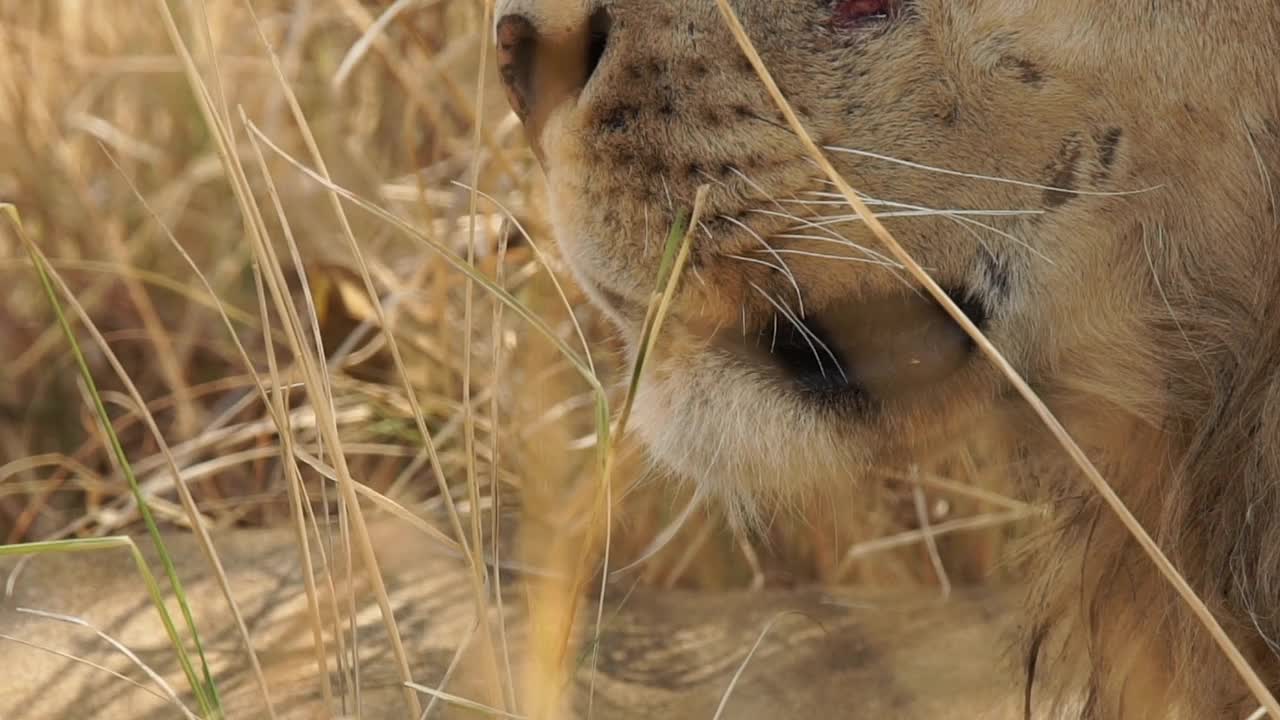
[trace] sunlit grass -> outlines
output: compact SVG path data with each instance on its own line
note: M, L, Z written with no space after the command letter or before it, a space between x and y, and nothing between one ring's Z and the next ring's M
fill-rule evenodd
M102 429L106 435L118 469L125 479L137 503L144 525L163 567L167 581L177 601L199 661L199 675L188 654L185 642L179 635L162 597L158 586L145 561L132 541L126 538L111 540L66 540L14 546L0 546L0 555L76 552L126 546L131 550L151 600L158 613L183 671L205 718L222 717L216 682L210 671L203 645L182 584L146 497L141 491L129 457L112 425L112 420L97 388L97 384L64 311L44 256L27 238L20 215L14 206L0 204L0 209L16 234L25 244L36 272L58 323L66 338Z

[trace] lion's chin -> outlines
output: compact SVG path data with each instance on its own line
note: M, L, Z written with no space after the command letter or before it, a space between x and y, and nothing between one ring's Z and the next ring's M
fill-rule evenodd
M850 481L871 458L870 448L859 443L855 434L840 438L842 424L808 407L806 401L787 387L740 363L731 362L715 351L680 357L662 357L647 371L635 404L635 425L654 459L683 479L693 483L700 495L719 501L734 517L749 520L755 517L754 508L786 505L813 489Z
M923 449L905 438L926 437L934 424L942 435L950 431L942 418L972 382L964 380L973 373L973 348L966 335L936 305L908 292L898 295L821 308L802 319L793 316L755 332L723 327L710 332L677 320L664 327L654 355L648 359L635 408L635 424L654 458L742 517L751 517L753 508L787 506L810 491L851 485L875 463L888 462Z

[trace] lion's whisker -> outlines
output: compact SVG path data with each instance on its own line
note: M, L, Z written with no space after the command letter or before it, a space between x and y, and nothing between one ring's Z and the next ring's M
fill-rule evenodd
M800 223L802 228L811 228L825 233L827 242L833 241L853 247L872 257L887 263L895 262L890 258L883 254L855 243L829 228L793 215L783 215L765 210L754 210L749 212L779 217ZM774 239L817 239L807 237L799 238L792 234L773 234Z
M775 251L780 254L792 255L824 259L831 259L897 269L901 269L902 266L865 258L850 256L835 255L795 249L787 249L785 248Z
M843 379L847 382L848 378L837 357L825 342L800 321L785 302L777 299L765 292L756 283L749 283L759 293L800 332L802 337L811 350L818 365L820 374L826 379L826 369L818 350L820 348L825 352L835 365Z
M878 160L909 168L951 176L997 183L1080 196L1110 197L1138 195L1160 189L1164 186L1160 185L1138 190L1122 191L1090 191L1064 188L1032 182L949 169L901 159L874 152L836 146L824 146L826 151Z
M781 266L780 270L788 279L796 293L800 315L802 317L806 316L803 295L794 273L785 261L761 235L745 224L735 218L722 215L722 218L736 225L756 239L766 251L772 254Z

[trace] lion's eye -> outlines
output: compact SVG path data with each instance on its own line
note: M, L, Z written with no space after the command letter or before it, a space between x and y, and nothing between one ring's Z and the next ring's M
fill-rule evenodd
M838 0L834 8L833 18L832 22L836 27L846 29L856 29L870 24L889 19L894 9L895 0Z

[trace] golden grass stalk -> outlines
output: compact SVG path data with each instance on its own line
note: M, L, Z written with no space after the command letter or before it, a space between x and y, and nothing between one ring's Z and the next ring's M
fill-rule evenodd
M26 236L18 210L11 205L0 204L0 211L5 214L13 229L27 250L61 329L67 339L102 429L106 435L117 464L133 493L144 523L160 558L199 657L203 677L198 677L162 602L158 604L166 630L177 652L177 656L206 718L220 716L221 710L217 689L206 659L195 621L172 559L166 547L148 503L112 423L85 358L59 301L53 273L42 253ZM94 330L95 336L104 352L111 356L111 349ZM91 326L91 322L77 304L82 321ZM75 306L75 299L63 286L62 290ZM192 516L193 525L200 526L199 516ZM176 485L182 486L175 473ZM157 588L152 598L159 598ZM47 552L49 546L39 546ZM153 429L159 440L158 429ZM148 586L154 585L154 578Z
M437 255L462 275L472 280L554 346L558 352L590 387L594 399L595 421L600 446L604 448L610 435L609 408L608 397L598 376L589 362L566 344L557 332L540 317L507 290L498 286L442 243L421 231L399 216L345 188L299 162L268 137L251 121L247 128L269 149L319 185L382 221Z
M469 277L464 280L463 361L462 387L461 392L466 483L471 510L470 514L473 555L470 559L479 592L483 592L490 579L484 561L484 543L480 505L481 496L476 464L476 429L474 401L472 395L474 344L473 328L475 284ZM479 185L482 154L479 149L483 141L485 128L483 113L484 90L488 73L488 42L481 42L477 74L470 180L473 189ZM474 189L469 196L467 262L474 267L476 258L479 195ZM507 671L499 694L504 709L514 707L515 694L505 630L501 630L504 666ZM483 643L493 646L486 594L477 598L476 611ZM495 502L499 492L497 471L495 463L491 491L495 499L493 526L496 531L500 524ZM485 0L481 28L492 26L494 9L492 0ZM495 555L501 538L495 533L492 540ZM405 381L411 398L413 394L406 374ZM341 207L341 201L331 194L336 207ZM495 336L494 347L500 347L501 339ZM495 585L493 589L495 595L502 591ZM493 453L497 456L497 445L495 441ZM495 564L495 578L500 576Z
M247 175L236 154L234 135L229 124L229 114L212 96L165 0L156 1L172 43L179 54L190 85L228 176L247 226L255 254L264 270L277 312L283 318L291 349L303 372L305 385L314 402L318 424L326 446L330 449L340 481L339 486L343 500L342 506L353 521L353 538L373 587L402 681L412 681L409 665L375 552L341 445L334 416L329 379L322 366L318 366L307 344L299 315L287 291L282 268L271 244L262 214L252 196ZM409 715L416 717L422 710L416 694L406 689L403 695Z
M280 379L276 363L269 316L266 312L264 295L259 287L260 319L272 382L272 396L268 398L264 386L247 351L236 330L227 306L217 295L206 276L120 166L108 155L137 200L159 227L171 246L183 259L201 283L233 343L264 405L275 423L281 442L280 454L286 469L291 518L303 568L304 587L313 635L313 643L323 699L327 707L332 707L333 692L328 670L314 571L304 517L301 476L293 443L293 434L282 390L285 386ZM340 636L335 630L335 639L340 641ZM260 275L255 272L255 279L260 281Z
M367 262L361 250L341 200L336 194L329 192L328 196L352 255L404 389L414 422L424 446L457 539L470 563L476 616L483 623L484 637L488 636L486 581L480 525L478 479L475 474L474 451L474 423L470 396L471 334L471 302L469 285L466 309L463 408L469 490L472 502L472 540L468 542L431 434L429 430L391 324L382 305ZM331 177L308 121L250 4L246 4L259 38L269 55L276 77L317 171L328 181ZM397 631L391 641L399 663L403 682L410 683L408 659ZM264 177L270 175L256 138L251 135ZM377 567L371 545L365 558L370 567ZM350 507L358 526L364 523L358 507ZM390 625L395 625L389 604L383 609ZM422 712L415 695L410 703L416 713ZM354 488L343 487L343 492L355 500ZM248 126L248 118L241 109L242 121ZM341 455L340 448L334 447L334 455ZM379 574L378 585L383 582Z

